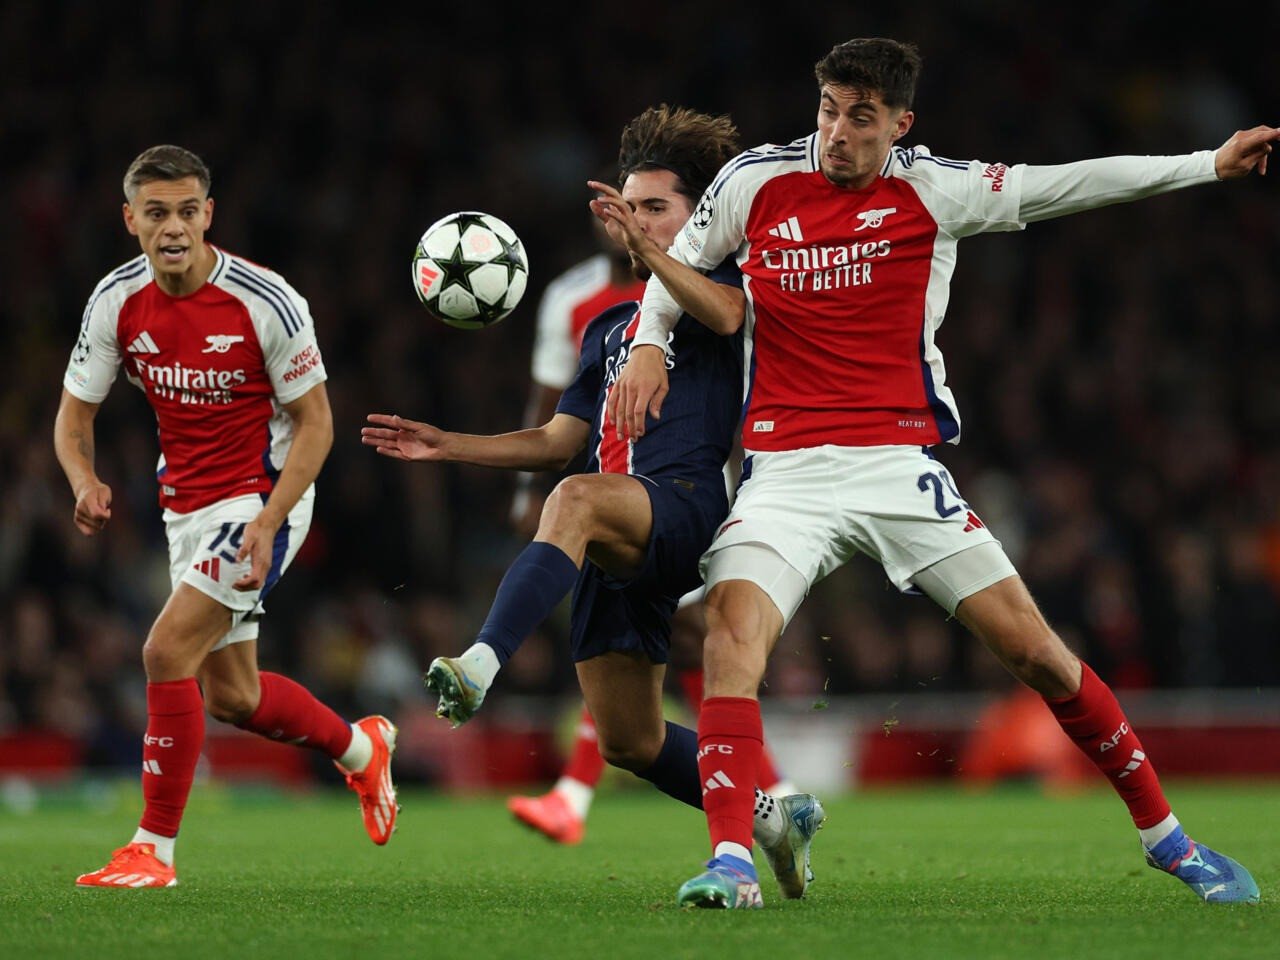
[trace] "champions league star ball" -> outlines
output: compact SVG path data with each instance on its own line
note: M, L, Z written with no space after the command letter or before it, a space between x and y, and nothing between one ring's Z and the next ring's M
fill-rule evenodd
M429 227L419 241L413 259L413 283L419 299L429 312L444 323L463 329L476 329L494 324L506 317L517 305L526 289L528 270L524 247L515 233L505 222L491 215L473 211L463 211L446 216Z

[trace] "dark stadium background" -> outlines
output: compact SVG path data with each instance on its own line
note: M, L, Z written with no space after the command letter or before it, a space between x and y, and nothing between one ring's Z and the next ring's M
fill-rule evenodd
M1007 2L907 6L866 16L817 4L553 5L415 4L398 14L331 4L53 4L0 2L0 322L6 348L0 352L0 776L32 770L50 759L135 769L145 709L139 646L169 587L152 471L157 448L144 398L121 378L98 418L99 473L115 490L114 517L105 537L81 538L50 442L61 377L87 295L102 274L138 252L120 224L121 172L144 146L171 141L199 151L213 167L214 242L282 272L311 302L326 362L337 431L308 545L270 600L260 648L263 665L292 673L348 716L387 711L428 745L447 735L418 686L430 658L466 647L519 540L504 523L513 482L498 471L389 463L358 444L365 413L390 410L470 433L515 429L524 410L535 306L547 281L592 251L584 181L613 158L620 125L648 105L664 101L733 115L747 145L809 133L816 104L812 65L836 41L865 34L916 40L926 63L911 140L948 157L1047 164L1116 153L1178 153L1219 145L1236 128L1280 120L1273 40L1280 35L1280 7L1262 3L1233 18L1208 16L1201 5L1136 2L1096 10ZM1268 175L1033 226L1022 235L977 238L964 244L941 344L965 423L964 443L939 455L1010 552L1058 630L1118 688L1179 693L1246 724L1280 723L1280 335L1280 168ZM883 703L886 733L923 693L991 696L1011 689L990 658L925 601L900 598L871 564L859 560L816 589L780 645L769 675L768 700L855 712L859 703ZM518 312L490 331L458 333L426 317L409 287L409 254L426 224L459 208L492 211L518 230L531 257L531 286ZM532 739L573 697L562 622L549 624L515 659L491 697L495 716ZM447 781L456 748L427 745L405 753L405 777ZM556 760L543 749L527 776L553 773Z

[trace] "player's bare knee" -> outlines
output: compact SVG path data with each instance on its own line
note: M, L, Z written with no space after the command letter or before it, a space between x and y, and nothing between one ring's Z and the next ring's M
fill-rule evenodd
M593 521L596 511L596 492L594 486L583 476L571 476L561 481L548 498L544 507L538 533L543 537L559 531L580 531L587 528Z
M142 658L145 673L149 681L158 682L180 679L193 675L194 671L189 664L190 659L184 648L172 638L153 630L142 647Z

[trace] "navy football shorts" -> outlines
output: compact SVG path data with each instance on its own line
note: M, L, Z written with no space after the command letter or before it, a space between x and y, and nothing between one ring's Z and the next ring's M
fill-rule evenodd
M728 509L722 477L717 473L711 481L696 484L683 479L637 477L649 494L654 519L645 562L639 573L631 580L619 580L588 561L584 565L573 594L570 631L570 646L574 662L590 659L610 651L634 651L643 653L653 664L669 661L671 618L680 597L701 584L698 563Z

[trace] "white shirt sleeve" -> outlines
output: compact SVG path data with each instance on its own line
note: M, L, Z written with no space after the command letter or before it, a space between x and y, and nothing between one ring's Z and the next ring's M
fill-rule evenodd
M106 397L117 376L122 362L120 346L117 337L117 323L122 298L112 294L101 295L96 291L87 304L80 331L64 376L64 387L72 396L89 403L101 403Z
M276 310L258 297L251 301L251 312L261 345L267 374L272 384L277 402L283 405L297 399L327 378L308 302L278 275L259 267L285 295L290 309L286 312L297 319L298 325L291 336Z
M1022 171L1019 216L1025 222L1032 222L1168 192L1189 186L1216 181L1215 150L1203 150L1188 155L1168 157L1138 156L1117 156L1050 166L1024 166Z

